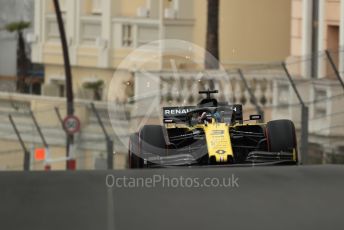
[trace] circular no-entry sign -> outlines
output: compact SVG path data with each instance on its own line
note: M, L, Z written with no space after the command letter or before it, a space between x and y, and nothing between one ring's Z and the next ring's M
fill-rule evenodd
M69 134L74 134L80 131L80 122L79 118L73 115L69 115L64 119L63 124L65 131Z

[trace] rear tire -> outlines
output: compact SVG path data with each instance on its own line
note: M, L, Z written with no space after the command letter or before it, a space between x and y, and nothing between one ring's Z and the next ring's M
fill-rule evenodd
M296 163L297 161L297 147L296 138L295 127L292 121L288 120L274 120L276 121L271 121L267 123L266 130L267 139L268 151L273 152L282 152L280 151L293 153L294 149L295 150L296 156Z

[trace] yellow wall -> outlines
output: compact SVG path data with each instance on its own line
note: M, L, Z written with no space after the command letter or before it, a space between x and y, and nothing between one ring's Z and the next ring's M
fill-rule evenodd
M120 12L120 16L135 17L137 14L137 8L144 6L146 6L146 0L121 0L120 3L120 8L122 8L118 11Z
M290 40L291 1L287 0L220 0L220 59L224 64L237 63L281 61L289 55ZM197 0L194 9L195 15L194 42L198 45L205 46L205 42L207 6L207 0Z
M23 153L20 145L18 141L17 143L5 140L0 140L1 151L0 158L0 171L5 170L14 170L12 171L18 170L22 170L23 168Z
M290 53L291 21L291 0L220 0L220 58L222 63L227 67L239 64L247 64L278 61L284 60ZM195 18L195 23L193 31L194 43L205 48L205 44L207 17L207 0L194 0L193 14ZM119 0L115 6L119 16L127 16L131 17L136 16L136 11L138 7L146 5L146 0ZM80 48L77 50L78 56L78 61L77 65L86 66L96 66L98 61L98 49L90 50L86 50ZM61 50L60 46L49 44L44 47L43 62L53 64L58 63L62 63ZM95 54L90 56L82 56L81 53ZM85 4L90 1L85 0ZM116 59L119 54L115 54ZM115 64L119 61L117 58Z

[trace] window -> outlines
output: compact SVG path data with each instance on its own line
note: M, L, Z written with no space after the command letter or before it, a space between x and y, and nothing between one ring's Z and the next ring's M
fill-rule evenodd
M58 84L58 96L61 97L65 97L65 85L63 84Z
M329 50L335 64L338 68L339 60L339 51L338 53L339 47L339 26L333 25L329 25L327 29L327 49ZM327 77L331 78L335 78L334 72L331 65L330 65L328 61L327 62Z
M59 0L60 9L62 13L66 13L67 12L66 1L67 0Z
M101 14L102 12L102 4L103 4L102 0L92 0L92 13L95 14Z
M132 26L128 24L127 25L123 25L122 28L122 46L125 47L131 47L132 45Z

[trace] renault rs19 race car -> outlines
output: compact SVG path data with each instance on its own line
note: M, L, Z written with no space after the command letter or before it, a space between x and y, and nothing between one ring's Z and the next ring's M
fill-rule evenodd
M182 166L207 165L241 165L274 164L297 164L298 160L297 153L297 147L294 123L289 120L276 120L265 123L260 123L261 115L250 115L250 119L244 122L243 118L242 105L239 104L231 105L225 102L219 102L210 95L218 93L217 89L212 91L199 91L200 94L206 94L206 97L197 106L167 107L163 107L163 125L146 125L141 128L139 132L131 135L129 141L129 168L136 168Z

